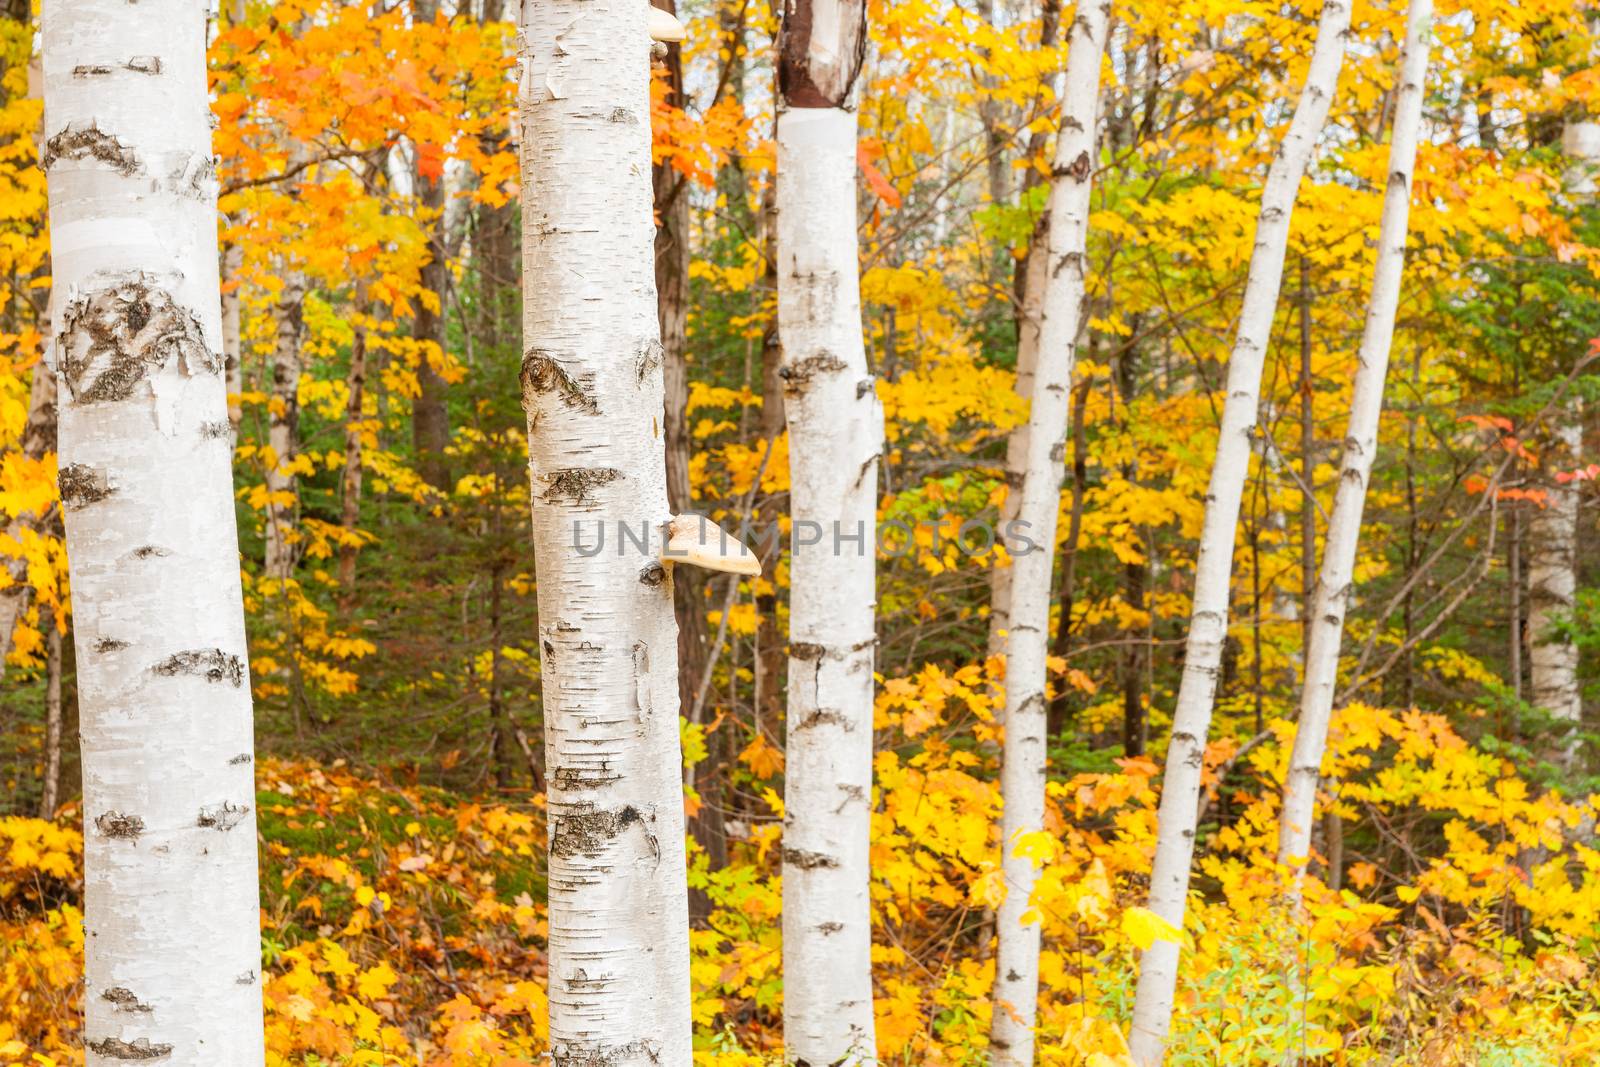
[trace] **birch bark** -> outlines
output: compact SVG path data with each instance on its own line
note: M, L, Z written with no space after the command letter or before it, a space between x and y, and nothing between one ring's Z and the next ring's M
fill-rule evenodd
M1377 449L1383 397L1403 274L1413 175L1422 120L1433 0L1411 0L1396 97L1385 200L1379 229L1377 259L1358 361L1338 483L1324 543L1323 558L1310 609L1309 640L1297 731L1283 794L1277 859L1293 873L1289 895L1297 900L1311 848L1315 802L1336 690L1344 621L1350 599L1367 488Z
M875 1064L876 1060L872 999L869 849L875 644L875 515L883 418L862 340L856 229L856 118L852 92L867 38L862 0L785 0L779 47L780 106L777 123L777 197L778 310L784 402L790 437L791 510L795 532L791 546L783 897L784 1022L787 1064Z
M60 479L74 600L85 819L85 1039L88 1067L120 1067L130 1060L155 1060L178 1067L250 1067L263 1063L251 712L221 342L216 199L204 65L208 8L195 0L49 0L43 12L48 189L54 283L52 352L60 390Z
M524 272L523 399L527 414L549 787L550 1043L555 1064L653 1065L690 1063L689 950L672 576L651 556L577 552L573 532L581 522L591 544L596 524L660 527L669 520L662 436L663 384L654 279L647 6L638 0L542 0L525 4L521 87Z
M1261 375L1282 278L1289 230L1298 189L1327 116L1342 63L1350 21L1349 0L1325 0L1306 79L1288 130L1271 165L1263 192L1239 324L1229 362L1224 407L1199 544L1190 628L1166 761L1149 900L1151 910L1180 928L1184 918L1203 760L1227 628L1234 544L1258 411ZM1161 1063L1170 1025L1180 945L1159 939L1143 955L1131 1026L1130 1048L1134 1061L1144 1067Z
M298 388L302 369L303 309L306 287L305 279L298 271L288 270L276 307L276 332L272 366L272 385L268 435L273 461L265 476L266 497L264 575L281 582L291 576L295 560L294 536L298 498L297 476L289 469L298 448Z
M29 410L19 444L23 456L40 462L57 448L57 387L55 374L42 362L35 366L30 385ZM20 555L6 562L12 581L0 594L0 677L4 676L7 658L13 646L16 624L28 614L32 601L32 585L28 582L26 557ZM27 531L40 532L57 526L58 514L54 508L41 515L30 511L15 515L5 528L6 538L19 543Z
M1032 858L1018 853L1019 838L1043 830L1047 736L1046 669L1053 564L1073 369L1083 313L1087 274L1086 245L1096 147L1096 108L1110 8L1108 0L1092 0L1078 6L1070 31L1061 120L1054 160L1038 298L1036 351L1029 394L1029 419L1018 430L1022 475L1015 518L1036 548L1016 554L1011 566L1004 733L1001 780L1003 807L1001 839L1006 896L998 908L996 974L990 1035L991 1063L999 1067L1033 1065L1041 931L1037 918L1027 917L1038 871Z
M1582 713L1578 647L1561 626L1570 620L1576 602L1579 481L1561 482L1551 477L1544 485L1545 501L1527 509L1527 612L1529 699L1566 727L1574 729L1581 723ZM1541 458L1545 473L1570 471L1578 466L1582 443L1582 424L1575 399L1568 410L1558 413ZM1547 747L1550 757L1559 762L1570 763L1578 751L1577 741L1569 732Z

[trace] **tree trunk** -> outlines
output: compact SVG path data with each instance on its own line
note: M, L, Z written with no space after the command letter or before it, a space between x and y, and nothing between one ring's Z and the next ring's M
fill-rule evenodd
M295 560L295 531L298 507L298 476L286 470L298 451L299 408L298 389L302 367L303 307L306 290L305 278L297 272L287 271L277 306L277 329L272 368L272 388L268 439L273 458L264 478L268 493L265 523L265 549L264 572L267 577L283 581L291 576Z
M1204 755L1227 630L1234 544L1259 404L1260 380L1281 285L1291 219L1298 189L1330 107L1344 53L1350 18L1349 0L1325 0L1305 85L1264 187L1237 334L1229 362L1223 414L1209 487L1197 560L1192 615L1165 768L1149 901L1151 909L1175 926L1183 925ZM1180 945L1159 939L1143 955L1130 1035L1132 1058L1143 1067L1160 1064L1170 1026Z
M1071 419L1073 443L1072 484L1068 534L1064 545L1057 626L1052 649L1054 655L1065 662L1071 647L1071 623L1075 600L1077 564L1087 478L1087 445L1086 408L1090 382L1084 379L1075 387ZM1066 728L1072 696L1072 688L1063 682L1050 704L1047 726L1049 738L1060 738Z
M42 360L34 366L30 386L29 409L20 440L20 453L28 459L40 462L57 449L57 411L58 395L56 374ZM6 562L13 583L0 592L0 677L4 676L6 658L13 647L16 624L27 615L32 602L33 586L28 582L26 557L19 555ZM41 532L55 527L59 512L52 508L42 515L31 512L18 513L5 527L5 536L19 543L26 531Z
M990 1036L991 1062L998 1067L1033 1065L1041 927L1029 913L1038 870L1031 856L1018 852L1022 838L1043 832L1047 750L1046 663L1059 497L1064 473L1064 437L1071 400L1069 392L1083 314L1087 275L1086 248L1092 179L1096 164L1096 109L1110 4L1093 2L1079 6L1071 29L1060 125L1053 170L1045 245L1047 276L1040 289L1037 349L1027 421L1019 430L1023 460L1016 520L1035 548L1017 553L1012 563L1001 786L1003 802L1001 845L1006 894L998 910L996 976Z
M231 243L223 249L221 260L221 276L224 283L233 283L221 293L222 319L222 341L226 384L229 396L228 405L228 417L233 437L235 441L242 418L242 406L237 398L243 391L242 337L241 330L241 304L238 276L242 267L243 255L242 247Z
M1550 476L1541 487L1546 494L1541 506L1527 508L1527 612L1529 700L1562 725L1562 736L1543 748L1557 763L1571 764L1578 747L1575 732L1581 722L1581 691L1578 678L1578 647L1562 628L1571 621L1576 595L1576 558L1580 483L1574 480L1563 483ZM1560 413L1546 446L1541 465L1546 475L1575 469L1581 452L1582 425L1576 400Z
M46 671L46 708L45 763L43 778L40 817L53 820L59 802L62 720L62 636L56 620L53 616L45 620L45 631L47 666Z
M691 219L687 181L668 164L660 162L653 167L654 211L658 222L654 246L658 316L663 348L665 450L667 495L675 515L694 511L689 473L692 444L687 408L689 390L687 321L690 301ZM708 666L705 636L705 585L696 569L683 568L676 571L674 608L678 631L678 681L681 707L692 709ZM706 852L714 870L726 863L720 784L720 746L710 741L707 761L697 779L702 806L691 827L697 842ZM669 43L665 59L672 107L684 107L681 48ZM700 893L691 894L691 910L697 923L708 914L709 904ZM675 0L657 0L655 6L676 14Z
M757 732L777 748L782 746L785 650L778 619L777 569L782 556L779 534L782 501L762 496L759 511L760 543L756 550L763 556L763 576L757 587L756 602L758 613L755 719ZM761 437L771 443L786 431L782 372L783 350L778 325L774 319L763 341ZM776 241L777 213L773 185L769 182L763 199L764 253L767 262L764 285L767 292L777 292L777 264Z
M777 123L778 299L785 405L790 437L791 513L795 524L791 560L783 890L784 1021L787 1063L855 1065L876 1063L870 949L869 855L875 646L875 512L883 420L862 339L856 234L856 116L851 95L867 38L863 0L786 0L779 41L780 106Z
M523 395L527 413L549 795L549 948L551 1052L555 1061L632 1065L689 1063L691 1056L688 928L679 712L671 574L652 557L578 552L574 534L581 523L591 544L596 522L611 530L647 522L654 538L669 517L660 423L663 407L660 336L651 259L649 52L645 5L613 0L545 0L524 5L522 144L524 322Z
M1312 604L1311 639L1308 648L1297 732L1284 788L1277 859L1292 871L1291 897L1297 898L1310 852L1317 788L1333 708L1345 614L1349 605L1367 487L1376 453L1383 396L1403 273L1411 193L1428 63L1432 0L1411 0L1398 85L1384 205L1378 240L1378 255L1357 367L1339 477L1325 541L1322 564Z
M427 349L421 353L416 372L421 394L413 400L412 435L418 473L427 484L441 491L448 491L451 486L449 460L445 453L450 437L449 419L447 407L447 384L428 357L430 351L441 357L445 350L445 306L450 282L444 235L445 186L442 178L432 178L418 173L416 178L421 206L428 217L423 224L428 235L431 258L421 269L420 286L438 301L438 311L419 300L413 326L413 337Z
M67 0L46 5L42 30L50 137L40 161L48 176L55 301L53 347L60 384L60 483L71 564L83 775L85 934L84 1037L89 1067L119 1067L132 1060L156 1060L173 1067L256 1067L264 1062L251 711L221 340L216 195L206 100L207 8L190 0L133 5L116 0Z
M1016 359L1016 391L1025 401L1031 398L1034 369L1037 357L1040 315L1039 304L1045 285L1048 212L1037 220L1026 255L1014 273L1013 294L1016 308L1015 323L1018 337ZM1006 635L1010 626L1011 566L994 566L990 572L990 609L987 656L991 658L1006 655ZM1000 512L1000 529L1015 520L1026 454L1026 422L1008 436L1004 474L1008 490ZM1040 46L1044 50L1055 46L1059 29L1059 0L1043 0ZM1044 153L1045 135L1037 131L1029 137L1028 157L1030 161ZM1037 169L1031 166L1024 173L1022 189L1025 196L1040 180Z
M353 310L354 326L349 367L346 380L348 394L345 415L345 438L344 463L341 479L341 527L348 533L354 533L359 527L361 501L363 489L363 445L365 388L367 372L368 303L366 289L363 285L358 287ZM356 589L356 567L359 545L347 542L339 547L338 578L341 605L347 610L354 604Z

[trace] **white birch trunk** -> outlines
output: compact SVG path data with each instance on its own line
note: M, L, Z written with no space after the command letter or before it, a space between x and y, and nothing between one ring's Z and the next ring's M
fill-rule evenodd
M1029 418L1014 431L1022 472L1015 515L1023 533L1038 547L1018 554L1012 564L1001 785L1003 805L1001 845L1006 894L998 909L996 970L990 1032L990 1062L998 1067L1033 1067L1041 928L1036 918L1026 918L1038 872L1033 859L1015 852L1019 837L1043 830L1047 744L1046 660L1053 589L1051 580L1071 395L1070 388L1084 305L1087 274L1086 247L1096 153L1096 110L1110 8L1108 0L1093 0L1078 7L1071 27L1060 126L1054 160L1037 308L1036 349L1028 385Z
M1165 768L1149 900L1150 909L1180 928L1184 919L1204 754L1228 622L1233 551L1258 412L1261 375L1280 289L1291 219L1299 187L1330 108L1345 50L1350 18L1349 0L1325 0L1307 76L1289 128L1271 166L1263 192L1239 324L1228 367L1225 401L1198 551L1191 621ZM1158 939L1143 955L1131 1026L1130 1047L1135 1062L1146 1067L1161 1063L1171 1017L1180 945Z
M237 284L222 293L222 330L226 385L229 396L228 415L235 440L242 418L242 408L237 398L243 391L242 339L241 328L241 294ZM222 282L236 281L243 264L242 248L235 243L224 248L221 260Z
M57 392L55 374L42 362L35 366L31 379L28 416L20 439L20 452L30 459L41 460L56 449L57 425ZM28 580L26 556L19 555L5 562L13 583L0 592L0 677L4 676L7 657L13 647L16 626L27 614L32 605L33 589ZM27 531L41 531L54 524L52 508L42 515L29 512L18 513L6 524L5 533L8 538L19 543Z
M43 11L48 183L53 272L53 355L60 388L60 479L74 600L85 824L85 1042L89 1067L153 1060L172 1067L253 1067L264 1062L251 712L220 333L216 190L210 143L205 56L207 7L195 0L49 0Z
M1290 898L1297 899L1311 848L1317 790L1335 696L1344 622L1350 600L1366 493L1377 449L1384 390L1403 275L1413 175L1422 120L1433 0L1411 0L1397 89L1385 198L1380 224L1375 270L1353 388L1353 395L1333 507L1329 519L1321 567L1310 610L1309 639L1297 731L1284 788L1277 861L1291 870Z
M790 108L778 115L778 318L783 347L784 402L790 434L791 511L796 527L791 549L783 897L784 1014L786 1063L855 1065L876 1063L870 949L869 855L875 644L875 516L883 418L862 341L856 239L856 114L843 108Z
M1556 720L1575 729L1582 719L1578 646L1560 628L1572 619L1577 587L1576 569L1580 481L1558 482L1551 478L1543 487L1546 495L1542 504L1527 509L1527 539L1529 674L1531 703L1546 710ZM1576 400L1558 415L1545 451L1543 466L1547 472L1571 471L1578 466L1582 443L1582 425ZM1569 734L1546 748L1557 761L1570 762L1578 750L1576 739Z
M1047 213L1039 221L1025 260L1025 281L1023 305L1019 316L1015 390L1024 403L1031 399L1038 353L1042 302L1046 285L1046 268L1049 218ZM1005 656L1007 649L1007 635L1010 628L1013 566L1009 565L992 567L990 574L990 611L987 653L989 657ZM1005 463L1006 496L1000 510L1000 531L1017 518L1027 460L1029 420L1015 427L1008 436Z
M691 1061L688 920L672 580L652 555L577 552L575 526L592 545L600 522L614 536L620 523L657 530L669 519L662 434L663 384L654 280L647 7L643 0L542 0L525 4L521 100L525 303L522 384L527 415L549 788L549 961L551 1056L556 1064L683 1065Z
M302 370L303 307L306 290L305 278L297 272L288 271L277 305L277 326L272 367L272 384L268 439L275 460L264 476L268 499L265 520L264 575L282 582L291 576L295 560L295 535L297 504L297 477L286 470L298 450L298 387Z

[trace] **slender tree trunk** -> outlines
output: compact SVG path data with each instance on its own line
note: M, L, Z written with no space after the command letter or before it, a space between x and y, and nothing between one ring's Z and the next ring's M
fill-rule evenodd
M1079 6L1072 27L1050 197L1045 261L1049 266L1039 299L1037 358L1031 385L1023 467L1016 520L1035 549L1017 554L1012 565L1001 786L1003 802L1001 845L1006 894L998 910L996 976L990 1036L991 1062L998 1067L1033 1065L1041 930L1037 917L1029 916L1038 869L1030 856L1018 850L1023 838L1043 831L1047 752L1046 657L1060 491L1064 473L1064 436L1070 405L1070 386L1083 318L1087 277L1086 246L1093 174L1097 164L1096 111L1110 4L1092 2Z
M265 576L281 581L291 577L295 560L295 537L298 507L298 477L288 469L298 451L299 435L298 390L302 367L303 309L306 287L304 276L289 270L277 306L277 329L272 368L272 391L268 437L273 459L264 477L268 495L265 523Z
M1301 254L1299 265L1299 366L1301 479L1301 528L1300 532L1301 576L1302 658L1309 648L1312 624L1312 603L1315 590L1317 514L1315 471L1317 460L1315 424L1315 381L1312 363L1312 298L1307 257Z
M62 729L62 635L53 614L45 620L46 660L46 712L45 757L40 818L53 819L59 803L59 793Z
M1222 423L1207 496L1183 670L1166 761L1149 901L1152 911L1181 928L1185 910L1205 748L1227 632L1234 543L1259 403L1261 375L1282 280L1289 229L1298 189L1330 107L1344 53L1350 18L1349 0L1325 0L1307 76L1289 128L1270 169L1263 194L1238 330L1229 363ZM1144 1067L1161 1063L1170 1025L1180 945L1159 939L1143 955L1129 1043L1134 1061Z
M52 0L44 9L45 102L51 134L40 162L48 177L54 285L54 351L60 386L60 483L71 568L83 776L85 933L84 1039L89 1067L121 1067L132 1060L158 1060L166 1067L258 1067L264 1063L251 710L221 341L216 195L206 100L207 7L191 0Z
M1047 209L1036 225L1026 258L1021 283L1015 391L1024 402L1030 401L1033 395L1043 311L1042 305L1048 285L1049 232L1050 216ZM990 572L990 610L987 655L992 658L1007 655L1011 620L1015 560L1006 565L993 567ZM1019 518L1023 481L1026 475L1029 434L1033 426L1031 418L1016 426L1008 436L1005 469L1007 492L1000 511L1000 529L1004 531Z
M1344 620L1350 600L1366 492L1377 449L1383 396L1403 273L1412 184L1428 66L1432 0L1411 0L1400 70L1388 168L1388 181L1378 241L1378 255L1354 383L1350 416L1333 508L1330 514L1321 570L1313 600L1311 631L1297 732L1284 789L1277 860L1293 872L1291 896L1297 898L1310 851L1316 797L1336 688Z
M1087 478L1087 447L1086 408L1090 382L1085 380L1076 385L1071 417L1073 443L1072 486L1068 533L1064 546L1057 627L1051 652L1065 661L1070 650L1072 636L1071 623L1075 600L1077 564L1084 508L1084 500ZM1049 738L1059 738L1065 730L1072 696L1071 686L1062 683L1049 708L1047 727Z
M1572 732L1581 723L1581 691L1578 678L1578 647L1562 628L1571 620L1577 590L1576 565L1580 482L1560 482L1551 476L1542 487L1546 495L1541 506L1527 508L1527 611L1529 702L1547 711L1565 730L1561 738L1544 748L1560 763L1571 763L1578 746ZM1582 426L1576 401L1561 413L1545 447L1541 465L1546 474L1573 470L1578 464L1582 443Z
M349 534L359 529L363 484L363 446L365 389L367 372L367 340L369 308L365 286L359 286L356 296L354 310L355 325L352 338L350 364L346 377L347 394L344 435L345 439L344 464L341 479L341 526ZM355 543L345 543L339 548L338 577L341 603L347 610L354 604L356 591L356 567L359 548Z
M221 293L223 355L225 363L225 378L229 396L228 415L230 426L235 440L242 418L242 406L237 398L243 391L243 377L240 290L237 283L243 260L243 247L231 243L223 249L221 260L221 276L224 283L232 283Z
M28 459L41 462L57 448L57 379L52 369L42 361L34 366L30 387L29 410L19 444L21 454ZM0 593L0 677L4 677L6 657L13 647L16 626L27 614L32 602L33 588L27 577L27 559L20 555L5 562L13 582ZM52 507L42 515L24 511L12 518L5 528L6 538L19 543L29 530L36 533L57 528L59 513Z
M870 949L869 855L875 643L875 515L883 418L862 342L856 234L856 118L852 92L867 39L863 0L786 0L779 41L780 108L777 121L778 299L785 409L790 433L791 513L795 522L791 561L783 886L784 1019L787 1063L855 1065L876 1063Z
M575 527L616 529L648 522L654 538L669 516L660 421L663 410L661 352L651 249L649 50L645 5L614 0L542 0L524 5L522 147L524 321L523 394L527 411L549 793L549 952L551 1053L557 1063L685 1064L691 1061L688 926L676 647L671 573L651 558L576 550Z
M759 617L756 660L756 728L767 741L781 748L783 727L785 648L780 626L777 570L782 555L779 539L781 501L764 496L759 510L761 542L757 550L763 557L763 574L755 595ZM786 429L782 376L783 348L777 322L772 321L763 342L762 361L763 380L760 431L763 441L774 442ZM767 265L764 284L767 292L777 292L776 237L777 215L773 184L769 183L764 196L763 210L765 234L764 249Z
M1518 501L1512 500L1507 502L1508 603L1507 607L1509 627L1508 642L1509 675L1513 698L1519 700L1524 698L1523 652L1525 637L1522 561L1523 552L1522 511Z
M1040 315L1039 302L1045 289L1048 213L1038 218L1025 256L1014 272L1013 293L1016 308L1015 321L1018 339L1016 357L1016 393L1026 401L1031 398L1034 369L1037 357ZM1006 635L1010 627L1011 566L994 566L990 572L990 609L987 657L998 657L1006 654ZM1026 452L1026 422L1008 436L1004 472L1008 491L1000 511L1001 529L1016 518ZM1059 30L1060 0L1043 0L1041 20L1041 50L1055 46ZM1030 136L1028 155L1030 161L1044 154L1046 135L1037 131ZM1024 173L1022 189L1024 196L1041 182L1038 170L1031 166Z
M419 162L413 173L431 257L421 270L421 287L437 301L437 309L419 301L412 334L417 341L443 355L446 342L445 304L450 283L445 236L446 189L443 176L423 175ZM423 353L416 370L420 394L412 403L412 438L418 473L428 485L446 492L452 485L448 458L445 453L450 437L446 382ZM419 22L432 22L438 17L438 0L414 0L414 18Z

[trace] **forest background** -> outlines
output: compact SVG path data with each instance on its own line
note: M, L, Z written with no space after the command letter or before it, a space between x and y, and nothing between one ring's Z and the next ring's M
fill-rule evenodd
M1382 204L1404 4L1354 3L1348 58L1293 220L1237 546L1170 1063L1584 1063L1600 1052L1600 853L1593 845L1598 767L1585 723L1547 700L1551 656L1576 665L1584 710L1595 705L1600 599L1595 593L1592 339L1600 335L1595 186L1574 160L1586 117L1600 112L1593 10L1572 0L1446 3L1438 11L1387 403L1368 501L1305 913L1275 909L1271 870L1316 564L1334 491ZM463 7L295 1L224 5L210 48L237 494L258 734L266 1006L273 1064L518 1064L545 1051L542 719L523 416L514 13L494 0ZM1089 324L1074 383L1052 598L1049 795L1035 902L1045 929L1039 1049L1045 1063L1122 1063L1139 953L1173 933L1142 908L1228 355L1266 169L1307 69L1317 4L1184 0L1116 6L1106 55L1089 242ZM870 49L859 93L859 236L865 340L887 421L878 515L918 529L914 550L879 558L873 865L875 1015L884 1063L980 1063L989 1035L993 913L1001 898L997 745L1005 660L990 653L990 578L1008 559L959 543L963 523L1002 521L1007 434L1027 415L1014 390L1022 266L1046 197L1065 44L1052 2L900 0L869 5ZM32 381L44 346L49 277L34 11L13 3L0 20L0 576L9 650L0 707L0 1062L79 1064L81 813L76 806L74 653L53 451ZM773 10L762 0L692 2L678 12L690 32L657 68L654 104L662 339L685 371L666 438L677 500L724 521L785 521L789 486L774 324ZM679 614L699 1063L770 1063L780 1045L779 878L787 564L774 557L762 577L691 582Z

